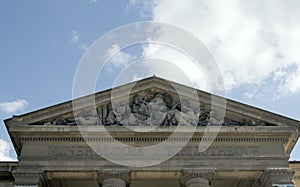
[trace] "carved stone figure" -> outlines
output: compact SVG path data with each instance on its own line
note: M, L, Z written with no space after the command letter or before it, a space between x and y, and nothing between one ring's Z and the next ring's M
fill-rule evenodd
M103 125L104 124L103 119L103 107L102 106L97 108L97 112L99 119L98 125Z
M201 105L196 109L195 110L196 117L197 115L199 119L206 114L205 108L204 108L203 104L199 104Z
M209 114L209 118L208 121L210 125L222 125L222 120L218 118L217 113L215 111L211 110Z
M75 120L78 125L90 126L93 125L99 125L100 122L97 110L95 109L91 109L89 110L85 113L82 114L77 117L75 117Z
M181 113L182 117L184 120L186 124L184 125L197 125L199 116L197 115L198 111L195 111L191 106L189 101L185 99L183 99L182 102L184 102L180 105L181 107Z
M66 118L61 118L61 117L56 119L52 122L48 122L44 124L46 125L76 125L76 123L75 119L70 117Z
M180 102L176 102L178 103L175 103L173 107L169 110L167 111L167 115L165 120L164 125L171 126L178 125L179 121L180 123L180 118L181 106Z
M252 120L247 120L243 119L240 123L241 126L255 126L256 125L256 121Z
M136 94L133 98L132 111L137 120L141 121L145 121L149 118L150 114L149 107L148 108L148 103L138 94Z
M128 104L118 104L120 105L116 105L115 109L115 113L116 119L117 124L124 125L124 126L129 125L138 125L138 122L134 116L131 112L131 110Z
M55 125L66 125L66 120L63 118L59 118L53 121L54 126Z
M182 103L180 102L175 103L173 107L168 111L167 116L165 123L165 125L179 125L177 124L184 125L197 125L199 117L198 119L198 117L201 112L202 114L202 112L199 108L198 111L193 109L190 104L188 100L184 99L183 98Z
M166 117L167 113L167 109L166 105L164 101L164 97L162 94L158 93L159 94L156 94L154 98L153 98L149 104L150 113L150 117L148 120L148 124L151 125L161 125L164 121Z
M111 125L115 124L116 120L116 118L113 110L111 104L108 104L107 107L107 116L105 118L105 125Z

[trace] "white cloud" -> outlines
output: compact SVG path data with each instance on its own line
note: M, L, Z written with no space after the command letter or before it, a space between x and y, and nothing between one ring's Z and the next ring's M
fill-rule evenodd
M140 11L139 12L141 17L146 19L150 18L151 12L151 7L153 6L152 1L145 0L143 1L129 0L129 2L126 8L126 11L128 11L133 8Z
M87 51L89 48L87 43L85 42L79 42L80 40L80 34L77 30L73 30L71 35L71 39L70 39L73 44L77 46L80 50ZM94 2L94 1L91 3L96 3L97 1Z
M282 0L264 1L258 0L248 1L230 0L226 1L210 0L192 0L188 1L174 0L157 0L152 2L151 11L152 20L175 24L187 29L203 41L217 60L222 70L224 77L227 90L231 90L246 85L258 87L262 91L267 90L266 85L270 84L276 95L287 94L295 94L300 92L300 52L299 48L300 38L300 1L294 0L280 1ZM173 56L160 50L156 52L162 55ZM289 67L295 67L296 71L291 71ZM145 48L145 54L152 48ZM136 2L130 4L138 6ZM254 94L249 92L248 96ZM192 69L189 73L193 74Z
M80 35L78 31L77 30L73 30L71 36L71 40L73 43L77 43L79 40Z
M112 58L109 61L112 66L112 68L116 68L125 67L127 66L129 62L133 61L136 58L129 54L122 51L121 50L120 46L116 44L113 44L111 47L106 50L106 56Z
M97 0L89 0L88 2L91 4L97 3L99 1Z
M11 148L8 142L3 139L0 139L0 161L14 161L14 159L9 156L9 151L10 153Z
M145 77L143 76L139 76L141 75L134 74L132 77L132 81L138 81L143 79Z
M87 43L85 42L79 42L80 40L80 34L77 30L73 30L71 36L71 41L74 45L78 46L79 49L85 51L87 51L89 48Z
M247 92L243 95L246 97L250 99L253 98L254 94L255 93L249 92Z
M283 86L285 86L284 89L291 93L295 93L299 92L300 88L300 66L298 66L298 67L294 72L290 74L286 80L286 84Z
M0 110L7 113L13 113L19 110L23 110L27 105L28 107L28 103L27 101L23 99L19 99L19 100L8 102L4 102L0 103Z
M147 59L141 62L147 70L149 75L155 74L156 75L163 78L187 85L199 88L206 91L210 90L209 83L208 83L204 73L202 72L201 67L199 67L189 58L184 54L176 49L171 47L157 44L149 44L144 46L144 50L142 58ZM154 59L152 60L146 60L148 59Z
M129 3L134 6L135 4L136 6L136 0L130 0Z

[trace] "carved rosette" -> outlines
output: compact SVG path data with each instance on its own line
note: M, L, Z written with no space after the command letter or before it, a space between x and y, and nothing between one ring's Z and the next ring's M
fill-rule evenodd
M126 171L121 171L113 170L111 171L100 171L98 174L98 180L99 184L103 187L124 187L129 186L130 182L130 171L124 170Z
M184 187L209 187L211 184L212 179L215 173L215 170L211 169L206 169L200 170L202 169L197 170L193 169L187 169L189 170L184 170L182 173L181 182L181 186Z
M293 177L295 173L295 171L291 169L287 168L273 168L275 169L271 169L265 170L260 179L260 182L263 187L270 187L277 184L283 184L287 185L290 184L294 184L293 181Z

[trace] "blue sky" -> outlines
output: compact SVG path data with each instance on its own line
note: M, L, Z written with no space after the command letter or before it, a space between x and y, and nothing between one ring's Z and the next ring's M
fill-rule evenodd
M2 120L8 118L13 114L21 114L72 99L72 87L76 69L85 51L93 42L106 33L120 26L138 21L153 20L174 24L183 27L192 33L205 43L218 62L223 73L228 97L241 102L299 120L300 116L299 104L300 100L300 55L298 46L300 42L300 13L297 0L279 1L253 1L249 2L230 0L225 3L214 1L174 1L168 0L140 2L130 1L79 0L75 1L69 0L40 1L36 0L20 1L11 1L5 0L0 2L0 50L1 57L0 80L1 89L0 94L0 160L7 160L15 156ZM125 67L130 61L144 57L157 57L170 60L183 59L167 49L152 45L144 46L140 45L125 49L111 61L112 68L107 68L107 75L111 74L111 70L119 70ZM154 65L145 64L148 69L137 74L132 73L132 78L136 79L150 75L159 71L166 71ZM110 76L96 87L100 90L109 87L112 81ZM298 145L292 155L292 160L296 159L300 160L300 145ZM168 74L157 72L164 76L170 78Z

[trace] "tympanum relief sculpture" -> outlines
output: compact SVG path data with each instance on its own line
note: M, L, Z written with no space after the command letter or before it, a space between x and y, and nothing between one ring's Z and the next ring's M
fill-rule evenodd
M110 103L104 104L96 108L89 109L80 113L73 118L58 118L53 121L45 123L47 125L82 125L89 126L102 125L109 126L113 125L134 126L173 126L182 125L191 126L189 125L198 126L216 125L233 126L255 126L274 125L259 121L247 120L236 121L227 119L219 119L217 112L212 110L206 110L203 104L201 104L197 107L193 107L193 101L185 99L179 100L175 100L170 94L157 92L145 91L142 93L138 93L134 95L129 103L117 102L119 103Z

